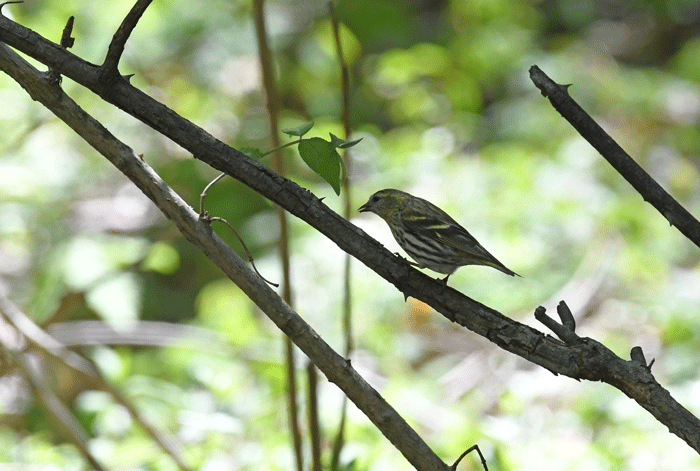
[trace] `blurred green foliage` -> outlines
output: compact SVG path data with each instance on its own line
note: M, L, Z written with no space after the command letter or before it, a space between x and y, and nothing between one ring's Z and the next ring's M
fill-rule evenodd
M691 411L700 412L700 252L648 205L544 100L527 77L528 66L536 64L559 83L572 83L571 94L622 146L693 214L700 214L700 25L698 2L569 0L340 1L343 48L351 68L352 138L364 139L349 152L355 208L377 189L395 186L433 201L462 223L498 258L524 277L516 281L481 267L463 268L450 278L450 286L540 330L531 313L538 304L551 309L564 298L575 312L581 332L605 343L624 358L635 344L656 360L654 374ZM31 317L52 332L57 326L77 326L61 334L92 360L156 426L169 430L184 444L188 462L201 469L292 469L280 333L122 175L0 73L0 282ZM352 363L448 462L478 442L493 470L689 470L700 465L697 455L629 399L606 385L579 383L527 365L400 294L359 263L352 265L357 347ZM249 2L153 2L133 33L119 68L131 82L233 147L270 148ZM340 136L340 78L326 2L270 1L265 6L278 72L283 128L314 120L309 137ZM341 350L342 254L331 242L292 218L292 270L296 308L335 349ZM0 377L0 462L86 468L76 450L64 444L12 370ZM65 388L65 396L93 438L90 449L111 469L175 469L122 408L104 393ZM201 191L217 175L183 150L67 79L63 89L154 166L167 182L196 208ZM130 3L35 0L2 9L18 22L57 42L68 16L76 15L73 53L98 64ZM206 209L236 226L265 277L280 282L280 265L275 248L279 231L271 204L229 177L213 186ZM408 464L357 410L351 408L342 463L354 469L408 469ZM202 329L190 337L170 336L146 323L136 343L121 345L110 336L90 338L78 326L67 321L102 320L126 336L140 319L184 323ZM341 201L292 149L285 156L290 177L339 211ZM333 386L321 384L321 421L326 439L335 433L341 396ZM383 222L366 216L354 221L392 250L399 251ZM234 236L221 227L214 228L243 255ZM61 302L78 293L84 300L70 310ZM71 380L45 371L58 385ZM468 457L460 469L478 468Z

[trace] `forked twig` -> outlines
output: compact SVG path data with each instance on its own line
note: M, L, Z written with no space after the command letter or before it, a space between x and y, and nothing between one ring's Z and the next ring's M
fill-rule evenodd
M561 324L556 321L547 315L544 306L539 306L534 313L535 318L556 334L558 337L568 345L574 344L581 339L575 332L575 321L573 316L565 301L561 301L556 308L561 320Z

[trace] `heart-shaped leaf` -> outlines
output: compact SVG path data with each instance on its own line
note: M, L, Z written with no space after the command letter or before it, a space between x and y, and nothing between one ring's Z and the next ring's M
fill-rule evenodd
M341 171L341 160L334 145L330 142L318 137L305 139L300 142L298 148L300 154L302 158L311 169L329 183L338 196L340 193Z

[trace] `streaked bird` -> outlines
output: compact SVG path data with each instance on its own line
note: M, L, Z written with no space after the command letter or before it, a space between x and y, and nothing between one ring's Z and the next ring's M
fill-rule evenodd
M384 189L373 194L366 203L359 208L359 212L372 212L383 218L389 226L394 237L403 250L417 262L417 266L448 275L442 280L446 283L448 278L458 267L468 265L483 265L492 267L508 275L519 276L500 262L484 248L468 231L442 210L428 201L399 190L391 189Z

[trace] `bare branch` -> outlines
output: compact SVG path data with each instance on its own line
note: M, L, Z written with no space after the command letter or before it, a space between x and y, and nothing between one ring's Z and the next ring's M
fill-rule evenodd
M456 471L457 467L460 462L466 455L475 450L479 456L483 467L485 471L489 471L487 466L486 461L477 444L475 444L463 452L453 464L450 468L451 471Z
M651 204L674 226L697 246L700 247L700 222L694 217L669 194L622 149L569 95L568 91L569 85L561 85L554 82L536 65L530 68L530 77L533 82L550 101L554 107L642 196L644 200Z
M192 470L182 459L179 447L172 438L157 429L139 413L132 403L125 398L120 392L105 381L98 371L91 362L72 351L67 349L64 345L37 325L6 297L0 293L0 314L17 330L18 334L24 337L30 346L45 358L51 358L63 365L83 382L86 387L104 391L112 395L118 403L124 406L133 418L184 471ZM38 373L35 377L27 377L34 385L34 391L40 401L48 410L49 414L56 416L71 433L74 445L76 440L81 443L86 440L87 434L73 423L74 415L63 405L50 387L46 384ZM89 452L80 450L91 463L94 459ZM25 375L31 375L33 371L26 368L21 368Z
M118 65L124 50L126 42L130 36L133 30L152 0L138 0L134 6L126 16L115 33L109 46L108 51L102 66L106 75L115 77L118 76Z
M8 331L6 335L0 336L0 347L13 361L27 381L35 397L50 419L49 421L64 438L75 446L84 459L97 471L106 470L97 460L89 449L89 436L73 413L58 397L37 370L37 363L32 361L30 354L27 350L28 344L27 340L20 330L12 326L12 318L18 318L13 306L4 299L0 307L0 318L7 319L8 323L2 323L3 330ZM32 331L32 336L37 337L36 332ZM11 312L10 316L5 312L9 309ZM55 345L49 347L54 350ZM66 359L65 355L61 358Z

